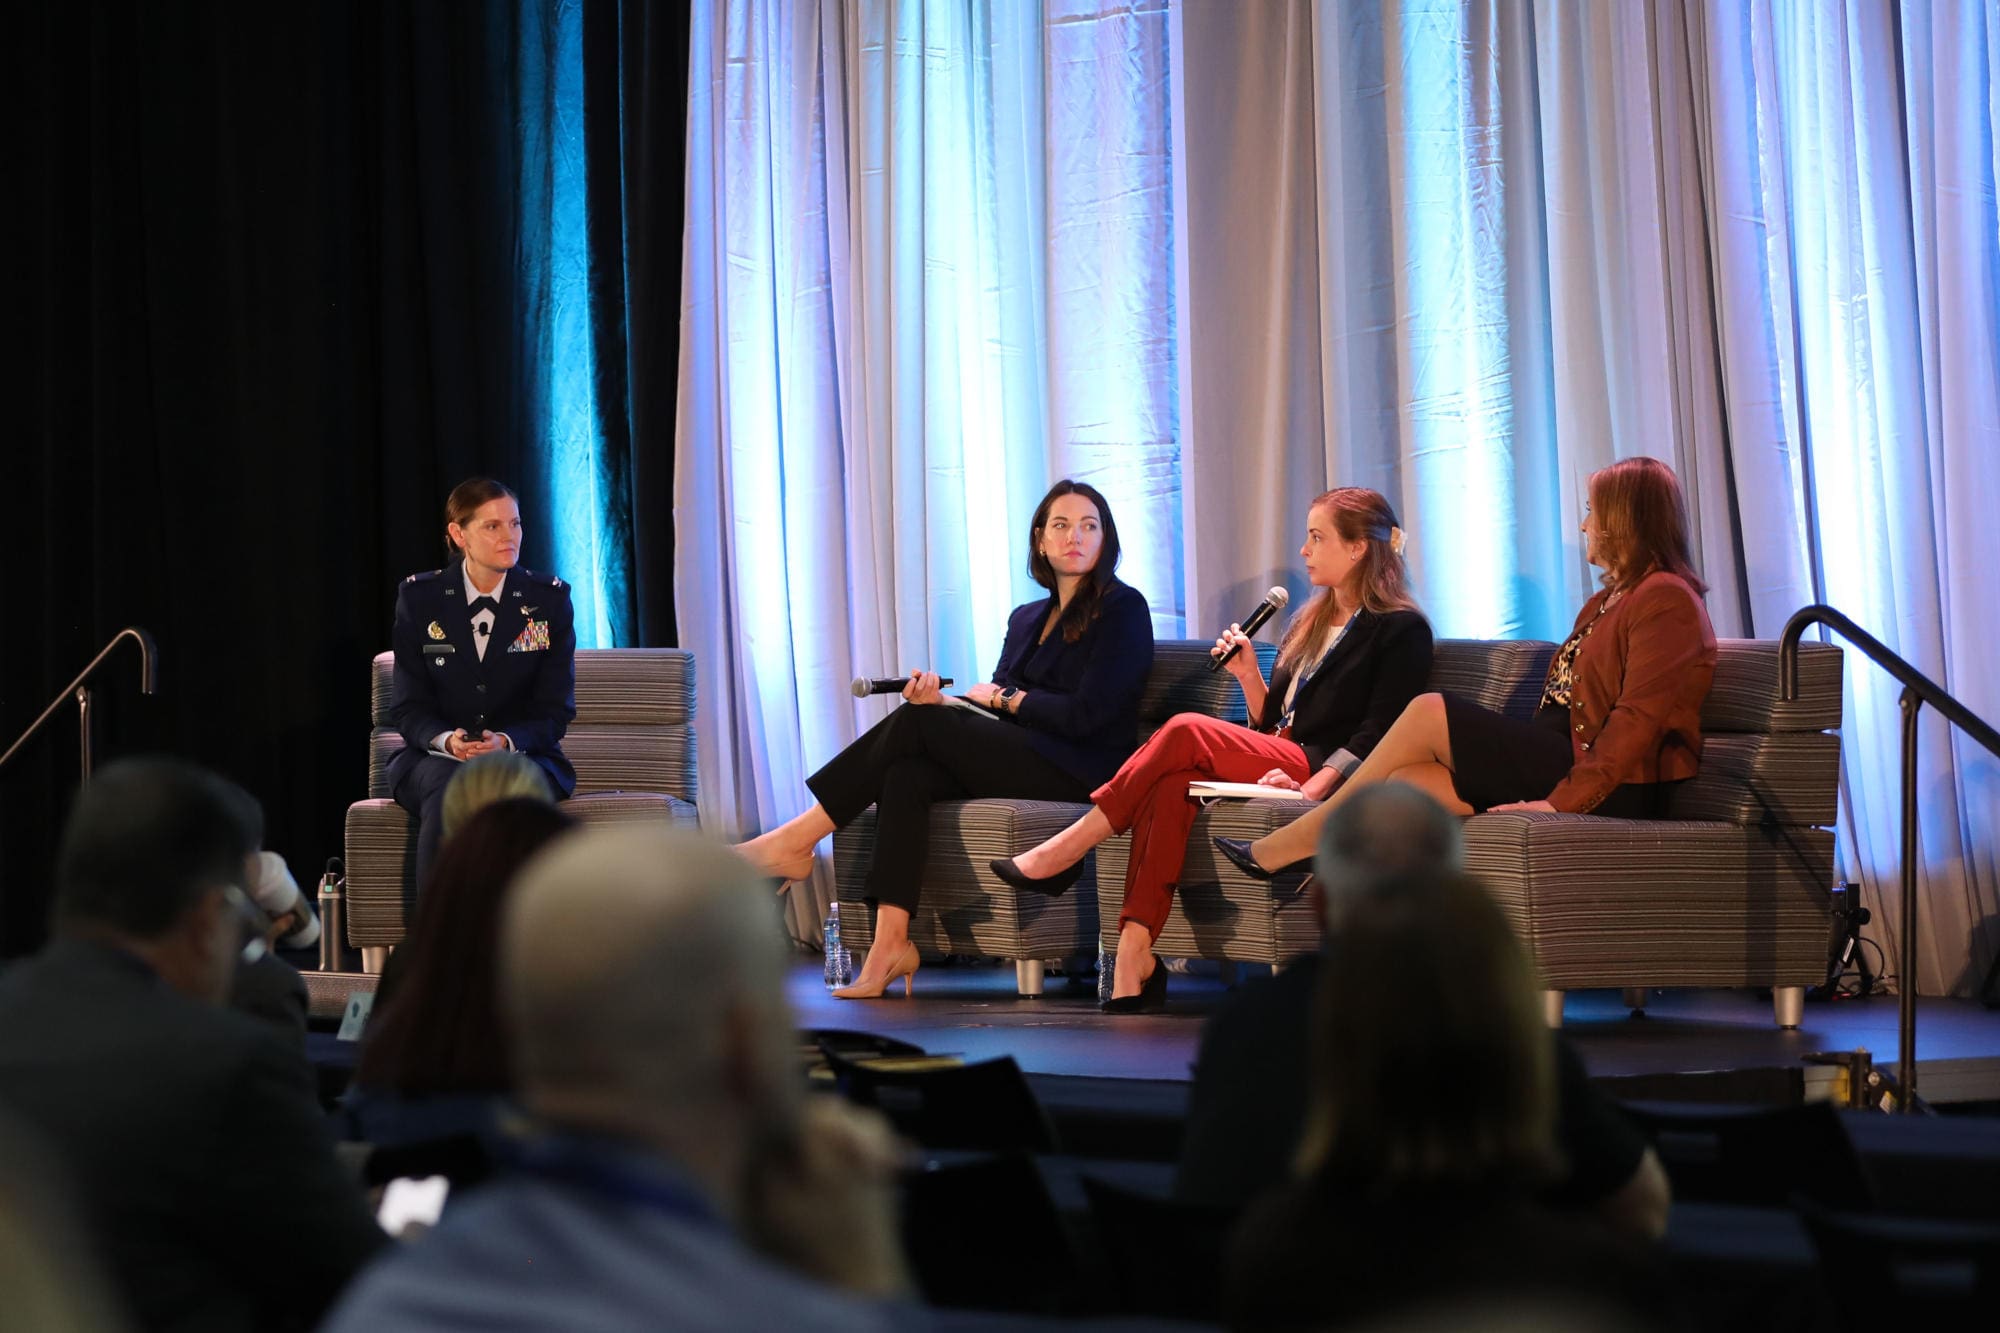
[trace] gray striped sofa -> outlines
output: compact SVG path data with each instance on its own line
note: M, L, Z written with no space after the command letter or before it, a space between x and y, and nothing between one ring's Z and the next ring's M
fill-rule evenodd
M576 793L563 809L589 823L663 819L694 826L696 819L695 669L693 653L678 649L605 649L576 651L576 716L562 743L577 772ZM373 660L368 797L348 808L345 830L347 939L363 951L365 971L378 972L389 948L403 938L403 886L413 864L412 819L389 798L386 764L404 743L387 716L392 685L393 655L385 651Z
M1021 852L1068 826L1090 809L1084 804L993 799L941 803L933 809L921 904L910 923L910 937L924 953L972 955L1014 960L1019 993L1038 996L1043 991L1043 960L1096 952L1098 931L1098 900L1090 864L1072 890L1057 898L1018 891L991 874L989 861ZM1200 712L1240 722L1246 717L1241 692L1229 674L1207 670L1212 640L1160 640L1140 702L1140 742L1178 712ZM843 942L859 957L874 937L872 913L863 899L864 878L876 841L875 811L871 808L833 838L836 893L842 907ZM1257 644L1267 676L1275 656L1272 645Z
M1700 775L1676 791L1667 821L1644 822L1565 814L1486 813L1466 821L1468 867L1495 893L1530 949L1547 988L1550 1021L1559 1024L1564 990L1617 986L1639 1005L1646 987L1771 987L1779 1026L1797 1027L1804 987L1824 980L1842 713L1842 650L1816 642L1801 645L1799 700L1780 703L1776 642L1724 639L1703 719L1705 746ZM1255 881L1221 859L1210 836L1257 838L1303 813L1296 801L1220 801L1197 817L1180 891L1157 947L1162 954L1275 964L1319 946L1320 924L1297 876ZM1553 645L1545 642L1439 641L1429 686L1523 718L1532 715ZM1110 840L1096 851L1099 919L1116 924L1129 854L1129 836Z

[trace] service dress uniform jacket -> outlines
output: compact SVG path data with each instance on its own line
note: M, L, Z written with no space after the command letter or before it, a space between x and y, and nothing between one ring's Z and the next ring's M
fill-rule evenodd
M559 578L520 568L507 572L485 656L478 653L461 564L411 576L399 586L392 637L394 668L390 718L406 744L390 761L387 772L393 788L405 770L422 761L438 735L462 728L475 736L483 731L505 733L516 750L537 762L564 797L574 793L575 772L560 743L574 715L574 619L569 587Z

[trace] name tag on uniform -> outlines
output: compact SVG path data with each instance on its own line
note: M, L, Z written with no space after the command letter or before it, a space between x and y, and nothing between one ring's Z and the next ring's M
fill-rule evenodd
M422 652L427 656L452 654L456 652L455 645L446 643L442 644L422 644Z

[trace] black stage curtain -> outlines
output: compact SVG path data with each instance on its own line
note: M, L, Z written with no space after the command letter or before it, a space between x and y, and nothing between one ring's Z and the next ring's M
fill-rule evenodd
M538 241L519 206L525 117L548 113L521 93L521 50L547 37L557 0L485 4L49 3L14 18L17 173L12 205L27 293L23 413L8 447L14 513L26 521L23 586L7 608L8 648L0 657L0 745L6 745L119 627L145 626L161 647L160 693L141 698L135 661L119 660L98 688L98 762L145 750L185 753L240 780L265 802L268 846L285 853L303 884L340 848L345 806L365 794L369 658L386 645L396 580L442 563L442 498L462 476L490 472L522 491L529 567L551 565L534 408L540 311L525 303L519 265ZM622 482L607 521L633 545L631 600L641 643L672 643L671 477L688 27L684 5L587 5L585 80L593 202L609 201L591 227L594 316L612 474ZM55 837L79 774L74 710L0 772L0 953L22 953L41 940Z

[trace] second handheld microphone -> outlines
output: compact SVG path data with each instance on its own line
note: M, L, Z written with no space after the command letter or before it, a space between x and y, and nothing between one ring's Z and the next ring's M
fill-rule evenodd
M1285 608L1289 601L1289 592L1283 586L1272 586L1264 598L1248 617L1242 622L1241 631L1245 636L1252 636L1274 615ZM1213 656L1209 665L1210 672L1219 671L1239 651L1240 645L1232 645L1228 651L1218 656Z
M890 678L878 678L856 677L851 684L852 694L858 698L884 694L900 694L910 681L908 677ZM940 678L939 683L940 688L950 686L955 682L950 678Z

